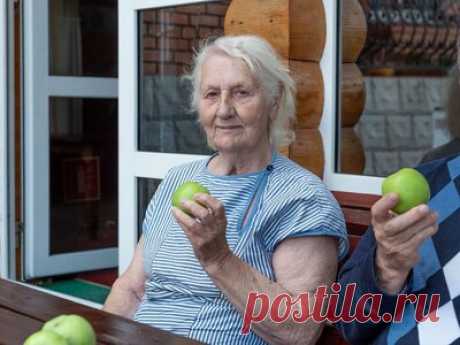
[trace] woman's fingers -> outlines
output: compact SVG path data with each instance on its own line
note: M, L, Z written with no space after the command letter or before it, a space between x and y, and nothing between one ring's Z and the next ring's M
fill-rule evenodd
M209 209L212 214L220 217L225 215L223 204L217 199L208 194L202 193L198 193L194 196L194 200L198 202L204 206Z
M181 203L181 207L187 212L184 212L177 208L173 208L174 215L185 225L190 228L191 227L196 228L198 224L199 228L204 225L221 225L225 230L226 226L226 222L225 211L222 203L210 195L202 193L197 193L192 200L183 200Z
M199 203L194 201L185 200L181 202L181 206L182 206L195 218L199 219L200 221L204 221L209 215L209 213L208 208Z
M177 222L184 232L190 241L193 247L200 246L203 242L203 235L205 235L203 231L202 225L195 219L191 217L187 214L178 208L174 207L173 206L172 210Z
M184 212L180 209L176 207L172 207L172 211L177 221L181 227L191 228L195 226L196 222L193 218Z

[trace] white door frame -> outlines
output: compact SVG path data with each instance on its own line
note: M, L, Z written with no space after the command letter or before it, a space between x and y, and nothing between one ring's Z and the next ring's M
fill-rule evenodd
M48 0L24 0L24 146L25 174L24 178L25 202L24 210L25 226L25 276L28 278L112 267L117 266L117 248L111 248L54 255L49 254L50 233L49 228L49 212L50 208L49 195L49 97L54 96L96 98L117 98L118 88L117 78L64 77L56 76L49 76L49 69Z
M7 119L8 113L8 77L8 49L7 10L8 12L7 0L0 0L0 75L2 76L0 79L0 136L1 140L0 145L0 277L5 278L9 277L9 246L8 225L9 221L8 212L8 164L7 160L8 140L8 123Z

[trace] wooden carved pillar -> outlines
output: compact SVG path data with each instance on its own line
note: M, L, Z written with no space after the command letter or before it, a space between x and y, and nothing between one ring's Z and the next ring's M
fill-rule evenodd
M352 174L361 174L365 166L365 157L360 138L355 133L354 128L364 110L366 94L364 80L361 72L356 62L365 44L367 29L367 24L364 12L359 1L360 0L343 0L342 9L342 72L341 95L341 120L340 143L340 172Z
M295 125L296 139L290 146L282 149L281 151L299 164L322 177L324 164L324 151L319 126L323 110L324 94L323 80L319 64L324 48L326 36L325 14L322 0L233 0L227 11L225 19L225 34L231 35L244 34L256 34L270 42L289 66L291 73L297 83L297 120Z

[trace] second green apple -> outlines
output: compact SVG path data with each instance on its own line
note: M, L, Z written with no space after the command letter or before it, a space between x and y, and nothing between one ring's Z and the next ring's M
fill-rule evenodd
M382 194L384 195L393 192L399 194L399 203L392 209L395 213L400 214L404 213L416 206L428 202L430 198L430 188L428 182L422 174L416 170L411 168L404 168L385 178L382 184Z

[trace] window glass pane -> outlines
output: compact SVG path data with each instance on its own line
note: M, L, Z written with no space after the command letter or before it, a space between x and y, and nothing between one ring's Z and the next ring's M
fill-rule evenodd
M447 114L449 74L456 62L456 40L460 31L460 8L456 2L447 0L413 1L390 1L361 0L341 2L342 38L341 46L343 62L340 67L341 73L339 94L341 98L341 108L338 113L340 133L337 172L378 176L385 176L403 167L415 166L421 162L452 153L453 149L438 148L454 139L456 131L448 126ZM360 34L360 10L367 26L367 36L360 51L356 51L356 42ZM350 59L353 50L358 53L355 59ZM456 150L460 150L460 144L456 143Z
M144 10L139 13L139 33L140 37L139 68L139 150L174 153L205 154L211 153L206 143L205 136L197 121L197 115L189 110L190 89L181 79L182 75L189 70L192 59L194 48L197 48L200 41L211 36L218 36L223 34L224 15L230 1L220 1L211 3L180 6L150 10Z
M49 45L50 49L49 60L50 75L75 76L116 77L118 65L117 35L118 29L117 0L49 0Z
M145 216L148 205L152 198L161 181L160 179L138 178L138 239L142 234L142 226Z
M118 200L118 138L117 101L113 99L65 98L51 97L50 102L50 253L55 254L113 247L117 246Z

